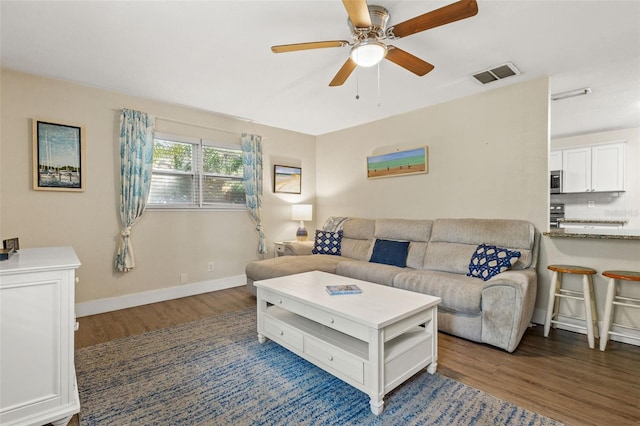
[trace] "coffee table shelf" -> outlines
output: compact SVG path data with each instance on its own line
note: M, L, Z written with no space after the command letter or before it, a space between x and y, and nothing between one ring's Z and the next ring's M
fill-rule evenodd
M433 374L437 366L437 310L438 298L315 271L291 276L256 282L258 305L258 339L262 344L268 338L369 395L371 411L377 415L383 411L384 395L424 368ZM363 294L343 296L328 296L324 289L324 285L335 285L337 280L339 284L356 284L363 289Z

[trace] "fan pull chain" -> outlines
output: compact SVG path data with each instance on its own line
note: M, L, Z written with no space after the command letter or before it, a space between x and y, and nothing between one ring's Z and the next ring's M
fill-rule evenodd
M380 107L381 105L381 100L380 81L380 63L378 63L377 66L377 86L378 98L378 102L377 106Z
M356 69L356 94L355 99L358 100L359 100L360 96L359 98L359 68L358 66Z

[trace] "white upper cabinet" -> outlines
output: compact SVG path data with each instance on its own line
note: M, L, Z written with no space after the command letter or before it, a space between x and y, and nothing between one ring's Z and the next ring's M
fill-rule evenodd
M569 193L615 191L624 191L624 156L625 142L572 148L562 150L563 192Z
M592 146L592 174L591 179L593 191L624 191L625 159L625 142L611 144Z
M563 193L582 192L591 192L591 147L580 147L563 150Z
M562 150L554 150L550 152L549 165L549 170L552 171L562 170L563 166L562 161L563 156L562 155Z

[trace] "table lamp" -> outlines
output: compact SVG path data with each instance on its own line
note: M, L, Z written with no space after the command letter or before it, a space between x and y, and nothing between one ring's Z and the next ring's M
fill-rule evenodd
M304 225L304 221L308 221L312 220L312 205L308 204L299 204L295 205L292 205L292 220L299 220L299 226L296 233L296 237L298 241L306 241L308 237L307 231Z

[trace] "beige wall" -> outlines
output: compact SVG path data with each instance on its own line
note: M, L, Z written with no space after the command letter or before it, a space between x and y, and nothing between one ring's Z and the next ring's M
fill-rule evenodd
M530 220L540 231L548 231L548 204L549 94L547 77L517 84L318 137L317 148L317 202L319 206L318 224L331 215L370 217L428 218L451 217L510 218ZM551 263L575 263L593 267L601 271L607 268L633 269L640 270L640 241L551 239L542 236L539 266L539 286L534 321L544 321L550 277L545 267ZM383 151L428 144L429 150L429 174L379 179L366 179L366 157ZM604 298L604 280L601 276L595 278L598 309L601 315Z
M207 127L224 129L227 138L245 132L263 135L265 188L263 215L270 251L274 240L292 239L298 224L290 220L290 203L315 202L315 137L254 124L224 116L49 79L2 70L0 187L1 193L0 218L0 238L19 237L21 248L70 245L75 249L82 263L77 275L80 279L76 292L76 302L82 302L180 287L180 273L188 273L190 283L214 282L224 286L226 281L236 283L243 278L245 263L256 258L257 238L255 228L246 211L223 212L205 211L147 211L133 231L132 235L138 267L129 273L115 273L113 266L116 243L120 228L118 208L119 180L119 110L124 107L141 110L157 116L200 125L184 126L158 118L158 130L184 132L215 134ZM86 127L86 191L82 193L36 191L32 190L32 137L31 124L34 117L80 124ZM303 167L303 195L275 195L272 191L272 168L274 163ZM208 261L215 262L215 272L207 272Z
M351 215L367 217L435 218L442 217L515 218L530 220L538 229L547 230L547 209L548 103L548 79L540 79L506 87L393 117L373 123L317 137L317 196L320 221L330 215ZM429 170L427 174L375 179L366 179L366 157L379 152L427 144L429 153Z
M547 230L549 196L547 191L548 121L548 80L544 78L505 87L365 125L316 137L253 124L223 116L67 83L3 70L1 83L0 208L0 238L18 236L23 247L70 245L76 249L83 264L78 273L77 301L82 302L178 287L180 273L187 272L192 283L241 278L247 261L257 258L255 230L246 212L147 212L133 233L139 268L127 274L113 272L113 257L120 224L117 211L118 163L117 143L118 109L125 107L143 110L155 115L238 133L246 132L264 135L265 188L263 213L269 248L274 241L293 238L297 224L290 220L290 203L315 203L314 223L306 223L310 231L331 215L414 218L461 217L517 218L531 221L541 232ZM87 131L87 190L83 193L33 192L31 178L31 120L33 116L85 124ZM540 321L544 312L549 282L546 266L551 263L574 263L604 269L640 269L640 245L639 241L554 239L542 237L539 267L539 293L535 320ZM429 174L370 180L366 178L366 157L389 149L429 145ZM277 195L272 193L272 168L274 163L303 167L303 195ZM599 314L604 300L604 280L599 276L595 279ZM167 132L177 125L158 120L158 127ZM206 273L206 262L215 261L216 271Z

